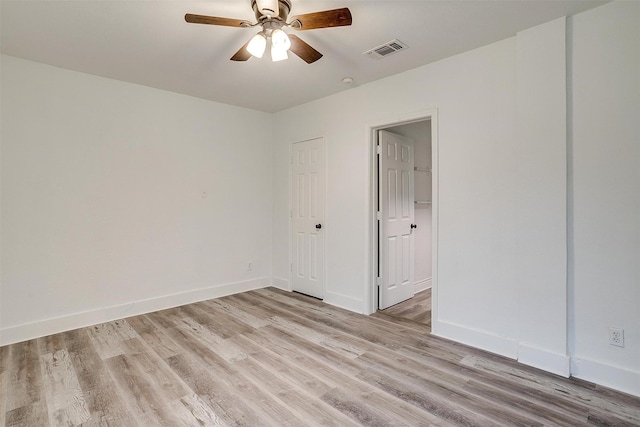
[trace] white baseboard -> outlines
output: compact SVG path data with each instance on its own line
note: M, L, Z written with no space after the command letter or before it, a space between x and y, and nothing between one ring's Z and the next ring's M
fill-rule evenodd
M515 340L464 327L446 322L434 320L432 326L432 334L510 358L519 360L518 362L566 377L571 376L585 380L629 394L640 397L640 372L633 371L618 367L577 357L570 357L535 348L524 344L519 345Z
M432 334L496 354L504 356L513 359L517 358L518 345L515 339L505 337L492 334L485 331L477 330L454 324L438 320L432 321Z
M640 397L640 372L632 371L622 368L586 359L575 357L571 357L571 372L572 376L623 392Z
M285 291L290 291L289 284L289 280L274 276L272 279L271 286L272 286Z
M233 294L266 287L270 285L270 278L262 278L247 281L231 283L169 295L83 312L0 329L0 346L28 340L66 331L154 311L170 308Z
M552 373L568 378L571 372L570 363L570 356L559 354L544 350L525 344L520 343L518 346L518 362Z
M430 277L428 278L420 281L414 282L414 294L417 293L421 292L430 288L431 288L432 284L432 278Z
M324 300L325 303L349 310L358 313L363 313L366 311L364 309L365 305L363 300L343 295L338 293L332 292L327 291Z

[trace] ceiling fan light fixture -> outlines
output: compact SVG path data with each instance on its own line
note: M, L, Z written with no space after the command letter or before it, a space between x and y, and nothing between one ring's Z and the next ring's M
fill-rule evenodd
M261 31L252 38L247 46L247 51L253 56L258 58L262 58L266 48L267 40L264 34Z
M269 16L279 16L279 4L278 0L256 0L257 9L261 14Z
M281 29L275 29L272 33L271 38L272 46L285 51L289 50L291 46L291 42L287 34Z
M272 43L271 49L271 53L272 61L276 62L288 59L288 57L287 50L285 49L280 48Z

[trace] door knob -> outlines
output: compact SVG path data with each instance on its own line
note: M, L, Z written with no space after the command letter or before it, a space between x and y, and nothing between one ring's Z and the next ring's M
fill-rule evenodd
M322 225L320 224L316 224L315 227L317 229L321 229L322 227Z
M415 224L411 224L411 229L413 229L417 228L417 225Z

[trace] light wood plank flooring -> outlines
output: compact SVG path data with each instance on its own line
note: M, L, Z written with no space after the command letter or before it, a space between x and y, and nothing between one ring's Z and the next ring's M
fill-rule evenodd
M430 288L417 293L410 299L383 310L381 310L374 315L380 317L388 316L399 319L405 319L431 326L431 288Z
M557 377L497 356L431 336L427 325L390 316L363 316L332 307L311 298L268 288L98 325L0 348L0 425L13 426L286 426L351 425L386 426L455 425L470 426L563 425L640 426L640 399L582 381Z

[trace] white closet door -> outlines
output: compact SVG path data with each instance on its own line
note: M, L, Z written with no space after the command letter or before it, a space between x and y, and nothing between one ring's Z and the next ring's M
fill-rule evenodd
M410 139L385 131L379 131L380 157L379 183L381 212L380 229L380 270L379 309L384 309L410 298L414 295L414 239L413 230L415 226L414 213L414 185L413 181L414 153L413 143Z
M325 176L324 139L320 138L293 144L292 167L292 233L291 238L292 258L291 262L292 272L292 290L319 298L324 298L324 242Z

